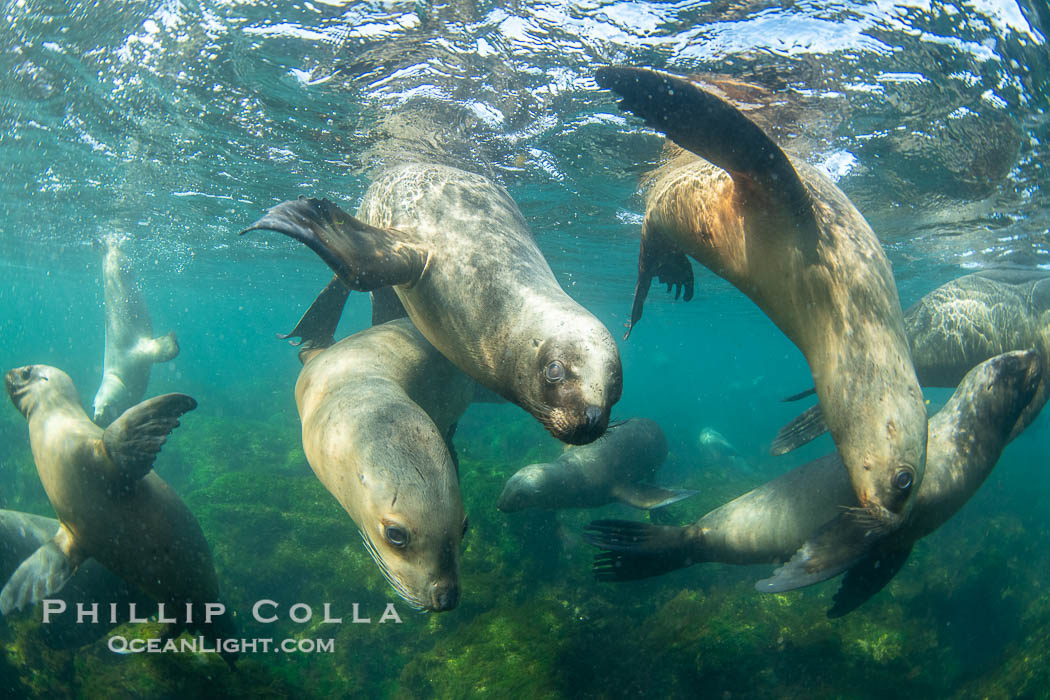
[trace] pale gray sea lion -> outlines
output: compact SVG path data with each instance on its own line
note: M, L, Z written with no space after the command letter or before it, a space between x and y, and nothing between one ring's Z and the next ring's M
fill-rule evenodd
M53 616L47 623L39 625L39 632L45 644L54 649L74 649L94 642L115 626L129 621L129 604L135 604L140 614L148 610L149 598L111 572L94 559L82 563L70 580L53 598L65 604L65 613ZM0 510L0 580L5 581L13 574L20 564L55 536L60 526L59 520L38 515L9 510ZM76 614L77 606L81 605L88 611L96 604L99 611L97 622L88 617L78 621ZM116 604L117 615L116 622L111 621L110 604Z
M634 418L612 426L602 438L588 445L568 447L555 462L527 465L509 478L498 501L498 508L505 512L514 512L530 508L594 508L616 501L642 509L657 509L691 496L695 491L665 489L646 483L663 463L668 452L666 439L658 424L649 419Z
M151 368L154 363L170 361L178 355L179 347L174 332L155 338L148 308L136 281L133 266L121 248L123 238L113 234L101 238L104 249L102 269L104 286L106 328L103 378L93 401L94 421L105 428L118 416L144 396L148 384Z
M323 349L310 342L299 357L305 362L294 390L301 419L304 452L314 473L354 520L370 553L393 588L412 606L432 611L450 610L458 604L460 544L467 526L451 444L455 423L473 398L475 383L438 352L407 319L398 319L364 330Z
M1050 364L1050 272L1041 270L1003 269L978 272L955 279L925 295L905 312L904 322L916 374L921 385L931 387L955 387L967 372L982 361L1008 351L1035 348L1045 364ZM771 454L784 454L814 439L827 430L820 405L816 404L783 427L771 444ZM1017 436L1037 417L1044 402L1040 398L1047 390L1048 378L1045 374L1037 397L1022 414L1012 432L1011 439ZM785 400L802 398L813 392L802 392Z
M391 284L417 329L451 362L486 387L528 411L557 438L571 444L587 444L605 433L612 405L620 398L623 379L616 344L606 327L561 289L515 204L506 191L485 177L442 165L412 163L384 170L368 189L355 219L328 200L304 199L280 203L247 230L270 229L300 240L316 252L351 290L373 290Z
M896 287L889 264L876 236L852 203L826 175L782 151L767 135L736 108L709 93L690 80L645 69L610 67L597 71L598 83L623 97L620 106L642 117L684 150L652 174L647 198L631 327L638 322L653 277L692 297L693 275L687 254L746 293L802 351L808 361L831 432L872 530L890 532L903 521L925 465L927 423L924 400L910 360Z
M836 453L814 460L735 499L683 528L613 520L591 522L585 539L606 550L595 557L595 576L602 580L630 580L654 576L699 563L761 564L792 559L772 577L758 584L759 591L781 591L824 580L848 569L829 615L838 616L850 612L884 587L903 565L914 543L950 519L975 493L996 464L1018 417L1035 398L1044 370L1039 354L1033 351L1013 351L985 361L967 374L950 400L929 422L929 446L926 476L916 492L915 503L900 529L874 543L852 518L842 518L842 510L858 507L857 500Z
M92 558L179 616L168 632L173 637L184 629L200 632L212 638L228 638L235 633L231 615L223 615L204 623L205 604L220 602L217 580L209 547L197 521L178 495L152 470L153 461L181 415L197 406L195 400L185 394L168 394L146 400L130 408L104 430L93 423L81 408L80 398L70 377L60 370L43 364L12 369L4 377L9 398L28 420L31 448L41 481L61 524L56 535L19 566L0 593L0 614L32 604L61 590L85 560ZM186 604L193 604L193 622L185 621ZM222 654L230 662L237 654Z

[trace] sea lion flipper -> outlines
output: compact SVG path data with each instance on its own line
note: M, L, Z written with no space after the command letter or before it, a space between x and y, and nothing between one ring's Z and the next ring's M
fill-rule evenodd
M409 285L420 278L428 260L427 252L408 240L408 235L398 231L373 227L352 216L327 199L299 199L284 202L270 209L268 213L240 234L255 230L273 230L298 240L314 250L351 290L369 291L388 285Z
M758 581L755 585L756 591L768 593L780 593L815 584L829 579L852 567L864 557L876 541L875 534L853 510L847 510L824 525L794 553L791 559L775 570L772 577Z
M779 430L770 447L770 455L783 455L804 445L826 432L828 428L820 404L816 404L799 415Z
M783 402L793 402L797 401L815 394L816 392L815 388L811 387L811 388L805 390L783 398L780 400Z
M584 527L583 540L604 550L595 556L592 572L597 580L610 581L635 580L657 576L698 563L687 528L671 526L662 526L623 520L597 520Z
M694 279L692 267L686 255L663 237L647 228L643 232L639 255L638 272L630 320L627 325L627 330L623 337L627 340L636 323L641 319L644 304L653 279L666 284L669 292L674 288L676 300L682 295L685 301L692 300L694 289Z
M195 408L197 404L193 398L185 394L171 393L146 400L128 409L104 431L102 440L106 451L112 461L119 469L122 475L130 480L136 480L148 473L168 434L179 425L178 417Z
M828 618L841 617L853 611L885 587L888 583L901 569L908 558L912 549L912 544L903 547L871 553L847 571L838 590L833 598L834 603L827 613Z
M728 172L738 187L759 195L779 210L797 219L799 230L812 234L811 244L815 245L818 229L810 196L787 156L765 132L734 106L706 91L690 80L648 69L622 66L598 68L596 75L598 84L622 96L620 107L637 115L681 146Z
M394 291L393 287L386 286L371 291L372 311L372 326L378 325L395 319L407 317L407 312L399 298Z
M180 349L175 332L172 331L164 335L154 338L142 338L137 344L135 349L137 353L148 358L154 363L168 362L176 357L179 353Z
M60 536L56 535L56 539L50 540L41 546L30 556L22 562L12 575L0 593L0 614L7 616L12 610L20 610L60 591L72 577L76 569L76 562L64 553L56 540Z
M317 296L292 330L286 334L276 334L279 339L288 339L293 346L302 346L303 350L328 347L334 343L334 335L347 300L350 290L336 274Z
M634 483L614 485L611 490L613 496L618 500L628 505L645 510L652 510L661 508L695 495L699 491L680 489L667 489L648 484Z

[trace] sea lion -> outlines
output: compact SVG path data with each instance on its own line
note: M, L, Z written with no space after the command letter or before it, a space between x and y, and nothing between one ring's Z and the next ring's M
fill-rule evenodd
M65 604L66 613L52 617L47 623L39 626L39 633L47 646L54 649L74 649L94 642L115 626L128 621L131 604L135 604L140 612L147 610L150 599L94 560L86 560L76 571L68 583L52 598ZM0 510L0 580L5 581L12 575L22 562L54 537L60 526L59 520L38 515L9 510ZM89 617L79 621L75 613L79 604L89 611L95 603L99 608L98 620L94 621ZM116 621L111 621L110 604L115 604L117 613Z
M178 355L179 348L174 331L155 339L148 309L137 283L131 262L121 249L122 237L113 234L102 237L104 250L102 267L104 286L106 328L103 377L93 401L93 420L102 427L106 427L119 415L142 398L147 388L152 364L170 361Z
M622 96L621 107L642 117L685 151L654 172L647 195L631 327L638 322L653 277L692 297L693 275L687 254L746 293L800 349L808 361L831 432L873 531L889 532L905 519L914 489L921 483L926 455L927 420L924 401L909 356L898 295L889 264L874 233L850 201L825 174L788 155L740 111L689 80L645 69L609 67L597 71L598 83Z
M406 318L368 328L323 349L310 342L300 356L304 363L294 391L302 425L303 448L312 470L356 523L367 548L390 584L411 606L432 611L448 611L458 605L460 544L467 526L451 444L455 423L473 398L475 383L438 352Z
M848 569L829 616L848 613L880 590L902 566L914 543L950 519L974 494L995 465L1018 417L1036 397L1045 369L1036 351L1015 351L989 359L969 372L945 406L929 422L929 442L926 474L914 497L915 503L903 524L892 534L872 544L863 529L852 527L855 521L842 518L841 511L857 507L857 500L837 454L826 455L771 481L706 514L691 526L671 527L615 520L597 521L587 526L586 540L605 550L595 558L594 571L599 580L630 580L654 576L698 563L711 562L754 564L782 561L796 555L771 578L758 584L760 591L780 591L823 580Z
M1044 363L1050 366L1050 272L1042 270L1003 269L982 271L955 279L930 292L905 311L904 322L914 367L920 384L926 387L955 387L970 369L982 361L1007 351L1034 348L1039 352ZM784 454L814 439L827 430L820 405L816 404L780 430L769 449L773 455ZM1020 434L1038 415L1044 402L1037 397L1022 414L1012 432L1011 439ZM791 401L808 396L812 391L805 391L784 400ZM1038 389L1040 396L1047 390L1047 375Z
M246 230L269 229L291 236L312 248L350 289L371 290L391 284L417 329L445 356L476 381L531 413L558 439L571 444L587 444L605 433L612 405L621 397L622 373L618 349L606 326L562 291L513 200L505 190L480 175L433 163L411 163L383 170L368 189L355 219L328 200L305 199L283 202Z
M649 419L634 418L612 426L601 439L585 446L570 446L555 462L527 465L509 478L499 498L498 507L503 512L514 512L529 508L593 508L617 501L642 509L657 509L693 495L695 491L665 489L640 482L649 480L665 460L668 452L666 439L658 424Z
M204 622L204 604L219 602L218 584L209 547L196 519L175 492L151 469L157 454L182 414L196 407L194 399L183 394L168 394L143 401L124 412L104 431L86 416L73 382L64 371L45 365L33 365L10 370L4 377L9 398L28 420L31 448L41 481L61 524L56 535L19 566L0 593L0 613L6 614L60 591L86 559L94 558L115 574L175 612L179 620L168 630L171 637L188 628L214 638L228 638L235 632L231 616L220 615L210 623ZM184 611L193 604L192 621L185 620ZM236 656L223 654L229 661Z

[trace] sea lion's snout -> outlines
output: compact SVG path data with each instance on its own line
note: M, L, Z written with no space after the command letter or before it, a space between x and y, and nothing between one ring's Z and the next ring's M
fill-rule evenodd
M608 427L609 419L609 411L599 406L593 405L587 405L581 413L573 428L560 435L554 435L564 442L573 445L584 445L595 441L605 433Z
M441 612L454 609L458 604L460 593L458 583L452 582L438 582L433 585L431 596L431 604L430 609L434 612Z

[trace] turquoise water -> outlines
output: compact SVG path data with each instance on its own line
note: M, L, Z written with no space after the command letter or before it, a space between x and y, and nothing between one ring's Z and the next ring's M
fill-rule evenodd
M249 619L252 603L263 598L379 614L395 597L369 558L352 524L305 464L292 390L300 367L294 351L273 336L289 330L331 273L309 249L272 234L236 235L272 205L299 195L327 196L355 209L374 171L408 149L428 148L500 182L516 200L563 288L608 326L620 345L625 389L612 417L650 416L666 431L672 452L658 480L701 492L671 510L682 523L833 447L828 436L787 457L768 457L768 441L800 408L778 400L812 384L803 356L748 299L698 264L694 301L674 301L654 285L644 319L626 343L618 341L631 306L643 209L637 179L659 160L660 139L593 82L594 68L615 62L739 79L766 88L777 140L831 173L876 230L891 261L905 307L943 282L983 267L1048 265L1047 111L1049 100L1045 5L1032 1L727 3L316 2L6 2L0 34L0 247L0 369L45 362L68 371L88 406L103 370L104 316L98 237L124 232L157 332L177 331L182 354L153 369L148 395L184 391L200 402L167 443L155 467L194 511L212 547L221 587L246 637L334 638L332 653L244 654L235 674L213 655L115 655L101 641L76 652L47 650L34 640L33 614L1 621L4 695L156 697L206 693L266 697L787 697L878 697L920 693L990 697L1050 695L1046 456L1050 433L1045 415L1007 449L986 484L960 514L918 545L907 565L885 591L842 621L824 618L836 583L779 596L760 596L751 585L772 568L707 564L631 585L595 584L581 527L592 518L645 518L619 504L584 512L501 514L494 507L504 479L526 463L553 459L562 449L532 418L514 406L472 405L456 431L464 503L472 524L464 543L461 603L454 611L424 616L402 607L402 625L259 624ZM0 507L53 515L36 476L21 415L0 410ZM714 427L740 451L748 468L702 463L696 438ZM369 325L368 296L353 293L339 331L345 336ZM395 117L430 114L423 140ZM932 409L951 392L930 390Z

